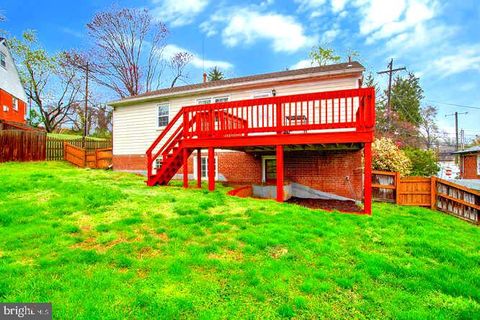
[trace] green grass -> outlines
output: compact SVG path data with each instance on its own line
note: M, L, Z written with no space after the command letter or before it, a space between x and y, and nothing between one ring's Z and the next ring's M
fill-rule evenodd
M480 318L480 228L449 216L421 208L375 204L372 217L318 211L272 201L234 198L225 195L226 189L220 186L215 193L192 189L186 191L178 186L146 188L143 177L122 173L78 169L59 162L44 163L9 163L0 165L0 301L44 301L53 303L54 317L58 319L149 319L196 318L201 319L268 318L342 318L455 319Z

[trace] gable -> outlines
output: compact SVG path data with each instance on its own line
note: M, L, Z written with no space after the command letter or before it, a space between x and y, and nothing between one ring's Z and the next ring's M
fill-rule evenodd
M25 102L27 101L26 93L21 83L16 66L8 48L4 40L0 42L0 54L3 54L5 58L5 67L0 65L0 89L5 91L19 99Z

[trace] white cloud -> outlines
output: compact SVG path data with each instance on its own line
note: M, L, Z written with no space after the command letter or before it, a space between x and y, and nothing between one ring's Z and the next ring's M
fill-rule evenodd
M82 32L77 31L67 27L62 27L60 30L65 33L73 36L78 38L82 38L83 36Z
M250 45L262 40L271 41L271 46L275 52L295 52L302 48L313 45L317 41L315 37L307 35L302 24L293 17L272 12L264 12L257 7L251 6L251 7L231 8L225 8L212 15L209 20L201 24L201 30L209 36L220 33L224 44L230 47L234 47L242 45Z
M182 26L187 25L193 22L196 16L203 11L208 4L210 0L154 0L152 1L155 6L152 10L153 16L162 21L168 23L173 27L178 27Z
M196 55L195 53L175 45L170 44L166 45L163 51L163 58L167 60L171 59L176 53L181 52L187 52L193 55L191 62L192 66L197 68L201 68L205 67L207 70L216 66L221 69L232 69L234 65L226 61L216 60L209 60L207 59L203 60Z
M462 72L471 70L475 71L480 72L480 46L476 45L472 46L455 47L455 53L443 56L433 61L431 68L431 71L436 73L441 77L445 77Z
M395 1L373 0L358 0L355 4L359 9L360 20L359 23L360 34L367 37L367 44L371 44L381 39L388 38L409 30L417 26L430 20L435 17L438 6L436 0L399 0Z
M299 61L290 67L290 69L299 69L312 67L311 60L305 59Z

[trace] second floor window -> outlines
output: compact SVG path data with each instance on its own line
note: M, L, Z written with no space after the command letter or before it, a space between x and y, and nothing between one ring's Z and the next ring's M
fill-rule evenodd
M162 105L158 105L158 127L164 127L168 125L169 119L169 105L167 104L160 104Z
M6 68L6 55L2 52L0 52L0 65L4 68Z
M18 99L14 97L12 97L12 106L13 110L18 111Z

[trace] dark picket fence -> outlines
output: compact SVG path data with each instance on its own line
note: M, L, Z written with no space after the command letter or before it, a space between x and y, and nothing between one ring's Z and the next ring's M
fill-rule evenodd
M42 161L46 159L46 134L42 132L17 130L0 130L0 162L16 161L20 162L29 161Z

